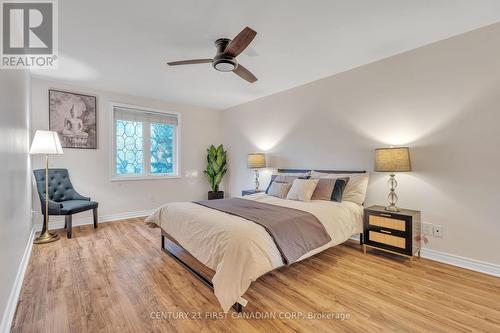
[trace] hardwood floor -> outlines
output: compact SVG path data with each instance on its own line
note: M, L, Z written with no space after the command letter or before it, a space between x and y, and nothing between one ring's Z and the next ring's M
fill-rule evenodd
M67 240L63 231L59 231L62 239L54 243L34 246L12 328L13 332L259 332L293 331L304 332L361 331L365 332L392 331L441 332L500 331L500 279L423 259L411 263L406 259L379 252L363 255L358 244L351 242L335 247L302 262L274 271L254 282L245 296L249 303L239 319L233 311L222 319L218 319L220 308L212 292L178 263L160 250L160 230L147 228L139 218L116 222L102 223L96 231L91 226L75 227L72 239ZM327 316L337 312L345 314L344 320L332 318L306 319L309 313ZM267 316L277 318L255 319Z

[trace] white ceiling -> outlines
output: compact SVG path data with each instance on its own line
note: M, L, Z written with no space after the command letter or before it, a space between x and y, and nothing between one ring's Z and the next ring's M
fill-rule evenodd
M34 72L34 76L58 80L82 86L181 103L221 109L240 104L409 50L500 21L500 0L315 0L305 1L277 0L182 0L177 1L167 0L130 1L118 0L59 0L59 37L60 65L58 70ZM231 73L216 72L209 64L173 67L167 67L164 62L196 58L212 58L215 52L213 41L220 37L233 37L247 25L259 32L249 50L238 57L239 61L260 79L256 84L250 84Z

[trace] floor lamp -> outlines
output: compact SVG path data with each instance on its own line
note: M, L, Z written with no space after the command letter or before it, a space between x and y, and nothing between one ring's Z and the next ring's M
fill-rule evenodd
M49 155L58 154L63 154L63 152L57 132L49 131L37 130L34 137L29 153L30 155L41 154L45 155L45 210L43 226L41 233L34 239L34 244L41 244L55 241L59 239L59 235L50 233L48 229L49 212L48 205L48 159Z

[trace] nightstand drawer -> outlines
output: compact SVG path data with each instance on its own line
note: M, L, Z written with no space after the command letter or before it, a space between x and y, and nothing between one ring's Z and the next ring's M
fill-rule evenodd
M380 232L374 231L369 231L368 236L368 243L371 242L375 242L381 244L383 244L401 249L403 250L406 249L406 238L395 236L390 233L390 231L386 231L382 230Z
M401 231L406 231L406 221L404 220L391 218L391 217L380 216L381 214L379 215L369 215L368 220L368 221L369 226L375 226L390 229Z

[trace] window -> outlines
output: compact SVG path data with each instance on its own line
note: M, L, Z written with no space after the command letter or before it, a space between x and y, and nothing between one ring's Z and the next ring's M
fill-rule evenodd
M113 135L113 179L134 179L151 178L161 176L178 176L178 135L179 119L178 115L160 112L145 108L116 104L112 105L114 126Z

